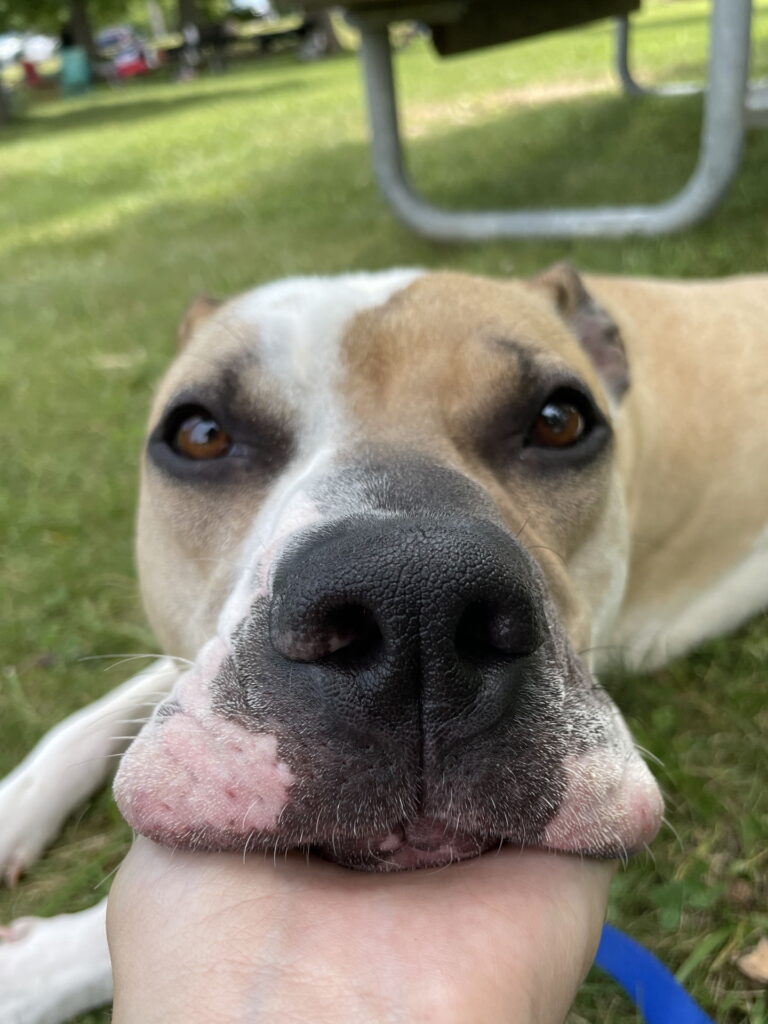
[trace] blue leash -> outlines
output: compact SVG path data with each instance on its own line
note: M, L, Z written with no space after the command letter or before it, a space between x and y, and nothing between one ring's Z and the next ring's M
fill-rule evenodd
M605 924L594 963L607 973L622 987L637 1006L646 1024L714 1024L677 981L672 974L650 951L628 936L609 924Z

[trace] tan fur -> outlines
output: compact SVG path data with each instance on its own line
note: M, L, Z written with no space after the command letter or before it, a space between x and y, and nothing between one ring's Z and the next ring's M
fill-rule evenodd
M170 482L147 460L143 462L137 528L137 546L143 600L150 622L165 650L192 659L210 634L219 611L233 584L234 561L265 493L266 487L228 489L225 507L212 499L208 490ZM228 326L225 318L213 317L219 304L198 310L197 324L176 361L172 364L159 389L150 414L150 424L155 424L172 395L203 385L216 367L238 357L243 351L244 336ZM268 405L275 403L274 390L270 391L256 361L240 374L240 385L257 402Z
M768 410L768 275L754 275L716 281L680 282L586 276L587 287L615 314L629 352L634 378L617 420L620 471L630 511L631 553L629 584L623 612L626 616L676 595L679 604L715 582L746 555L768 521L768 452L765 421Z
M432 274L415 282L383 307L367 311L355 318L344 338L343 360L346 370L342 392L358 428L360 444L389 440L437 455L479 483L491 496L514 534L518 534L543 568L570 635L581 647L590 644L591 605L600 595L574 591L564 567L603 514L607 499L606 468L584 471L566 493L547 496L536 483L519 476L505 479L493 471L485 460L477 437L490 413L508 400L511 404L520 385L516 358L502 346L505 341L520 342L541 360L574 369L591 384L600 402L601 388L591 364L545 298L522 283L485 281L459 274Z

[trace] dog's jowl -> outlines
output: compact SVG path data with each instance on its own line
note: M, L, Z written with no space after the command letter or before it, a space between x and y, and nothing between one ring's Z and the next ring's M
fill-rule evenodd
M630 381L618 328L567 266L531 282L514 283L408 272L283 282L189 315L182 353L164 383L153 414L143 484L138 546L146 602L167 649L196 659L131 748L116 779L118 803L134 828L165 843L217 849L312 848L348 865L381 870L441 864L510 842L612 857L634 850L654 836L662 810L658 791L613 703L593 677L586 654L616 617L626 584L626 559L606 556L628 542L613 426Z

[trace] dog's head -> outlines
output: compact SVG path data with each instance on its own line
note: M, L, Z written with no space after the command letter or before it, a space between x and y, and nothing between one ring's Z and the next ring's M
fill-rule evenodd
M168 652L195 660L127 753L116 783L119 805L135 829L162 842L219 849L312 847L348 865L384 870L444 863L508 842L612 857L637 848L654 835L662 812L658 791L613 703L592 676L585 652L601 642L620 603L625 581L628 541L613 422L629 379L623 349L612 321L591 299L571 267L560 265L530 282L512 282L408 271L280 281L220 305L199 301L184 320L182 351L162 384L152 415L144 468L137 540L142 583L149 618Z

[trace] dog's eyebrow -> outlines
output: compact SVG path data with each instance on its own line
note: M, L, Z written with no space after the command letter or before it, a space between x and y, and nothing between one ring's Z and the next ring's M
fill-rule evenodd
M208 363L215 372L198 382L193 379L187 386L175 392L166 403L160 422L176 409L184 405L201 405L229 426L253 427L257 423L264 432L284 441L292 433L295 425L289 408L284 404L278 391L265 380L260 372L261 362L254 352L239 352L218 366L213 360Z
M250 353L246 356L241 353L222 368L216 381L214 387L222 404L242 415L246 415L253 406L255 397L254 390L254 381L250 374L261 369L261 361ZM259 395L260 399L266 395Z
M499 336L492 336L488 339L490 344L498 350L514 357L519 384L523 389L528 388L541 376L541 369L530 347L519 341Z
M518 365L521 376L530 377L534 376L539 368L539 361L536 357L535 349L530 345L518 340L493 335L488 340L496 349L509 354L513 356Z
M231 355L226 362L222 362L192 354L191 358L201 363L211 371L198 385L191 388L186 387L177 392L168 403L168 408L177 405L192 392L198 393L201 400L204 399L220 408L226 408L246 414L253 404L254 396L261 398L257 384L260 374L261 360L257 352L244 351ZM273 390L264 389L266 395L274 395Z
M509 355L509 369L503 367L498 371L493 391L486 394L485 400L477 415L476 428L479 436L483 435L493 443L501 436L525 432L542 404L556 388L567 388L583 393L587 401L599 408L587 383L566 364L551 360L544 354L539 354L533 344L492 334L486 341L494 350Z
M510 362L516 371L516 390L522 394L537 390L542 387L561 385L565 387L575 387L591 395L591 390L582 378L564 363L538 352L534 345L507 338L495 336L490 339L497 350L508 353L515 358Z
M511 352L521 359L530 358L530 352L522 343L508 338L492 336L489 341L502 349Z

